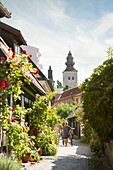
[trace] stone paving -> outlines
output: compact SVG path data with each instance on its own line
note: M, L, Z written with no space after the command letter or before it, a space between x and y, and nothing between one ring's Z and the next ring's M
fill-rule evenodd
M100 159L96 158L92 152L90 152L88 145L80 143L79 140L75 140L74 142L74 146L71 147L69 143L68 142L68 146L66 147L62 145L61 140L58 148L58 152L56 156L49 156L45 157L45 158L35 165L32 165L26 169L29 170L111 170L105 157Z

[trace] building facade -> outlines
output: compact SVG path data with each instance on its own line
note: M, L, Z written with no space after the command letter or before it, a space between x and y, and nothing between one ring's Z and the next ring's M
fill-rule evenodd
M82 90L77 87L74 88L66 90L62 93L61 94L57 93L55 97L54 107L55 106L57 108L59 104L63 103L66 104L66 103L69 104L76 104L80 105L81 103L81 98Z

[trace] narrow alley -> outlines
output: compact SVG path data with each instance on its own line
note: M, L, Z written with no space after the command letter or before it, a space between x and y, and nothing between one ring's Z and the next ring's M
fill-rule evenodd
M44 157L44 159L39 162L41 163L38 163L27 168L27 170L111 170L108 164L106 157L98 158L96 158L92 152L90 152L88 145L84 144L82 144L79 140L75 140L74 142L74 146L71 147L69 143L68 142L68 146L66 147L62 145L62 141L61 140L58 148L58 152L56 156L50 156Z

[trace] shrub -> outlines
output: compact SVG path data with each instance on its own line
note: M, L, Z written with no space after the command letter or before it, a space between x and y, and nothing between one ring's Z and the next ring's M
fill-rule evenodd
M102 65L100 65L96 68L94 70L93 74L87 79L83 82L82 87L83 92L82 94L83 108L84 106L85 115L89 122L91 126L102 140L104 141L102 142L108 142L111 140L113 140L113 107L113 48L109 48L108 52L108 60L104 61Z
M90 141L90 147L91 151L95 153L98 157L102 155L103 154L101 146L101 142L97 139L92 138Z
M46 146L42 148L42 155L47 156L52 156L56 155L57 151L57 149L55 145L53 144L50 144L46 145Z
M6 157L8 156L0 155L0 170L21 170L22 167L21 166L16 160L11 160L11 158Z

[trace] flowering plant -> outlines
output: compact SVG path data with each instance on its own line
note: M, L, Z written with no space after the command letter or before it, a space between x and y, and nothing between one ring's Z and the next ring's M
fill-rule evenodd
M2 122L2 127L7 136L9 148L17 157L20 157L25 154L31 152L31 149L34 144L31 140L31 139L28 135L29 128L28 127L26 123L25 125L25 116L28 111L29 110L24 109L18 105L15 105L14 108L10 107L8 101L9 95L12 94L15 104L18 99L21 100L20 96L23 92L22 88L24 85L22 81L22 78L24 78L24 82L30 83L29 79L28 78L25 73L28 72L30 73L33 69L35 73L38 70L32 68L32 64L29 63L27 54L26 56L25 54L25 50L22 54L23 55L17 56L14 52L10 58L10 61L7 61L4 56L0 58L0 106L0 119ZM8 51L10 52L10 48ZM22 124L23 121L23 126Z
M30 160L32 162L39 162L40 160L40 156L38 152L39 151L31 151ZM41 150L40 151L41 153Z

